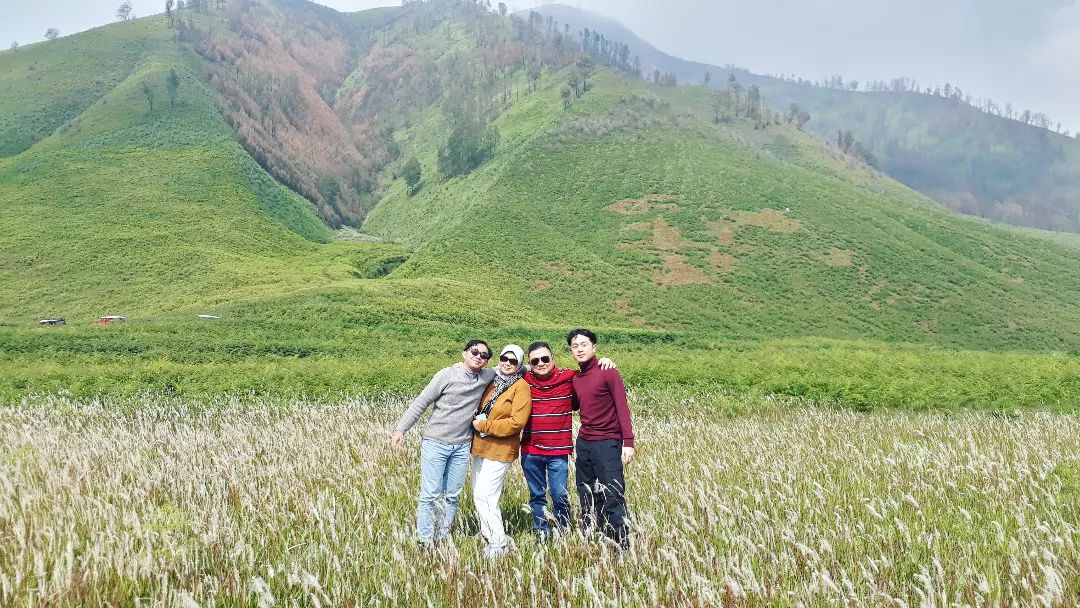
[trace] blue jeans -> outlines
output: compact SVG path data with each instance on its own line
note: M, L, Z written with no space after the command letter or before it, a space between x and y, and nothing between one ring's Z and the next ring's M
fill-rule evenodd
M426 438L422 440L420 460L421 470L421 484L416 514L417 518L417 537L419 541L426 542L448 538L458 506L459 496L463 489L467 475L471 444L448 444ZM436 506L441 506L441 512L436 529Z
M548 489L550 491L553 507L552 513L558 526L565 529L570 525L570 502L568 494L568 456L549 456L530 454L522 454L521 463L530 493L530 505L533 516L533 528L535 532L544 533L548 532L548 523L545 513Z

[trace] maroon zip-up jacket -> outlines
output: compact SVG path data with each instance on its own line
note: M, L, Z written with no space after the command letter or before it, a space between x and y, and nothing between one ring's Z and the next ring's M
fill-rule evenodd
M578 437L590 441L610 439L621 439L625 447L634 447L634 438L631 417L626 399L626 388L620 375L616 369L600 370L595 357L580 365L580 371L573 379L573 387L580 405L580 426Z

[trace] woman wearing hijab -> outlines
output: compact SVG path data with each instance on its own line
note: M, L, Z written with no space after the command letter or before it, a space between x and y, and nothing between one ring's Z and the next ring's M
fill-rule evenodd
M483 394L473 424L475 431L471 448L473 481L472 492L482 534L486 542L484 556L490 558L498 557L508 552L508 540L504 527L499 503L507 471L518 456L520 447L520 434L529 419L532 404L530 387L522 380L524 351L516 344L508 344L501 351L495 377L492 383Z

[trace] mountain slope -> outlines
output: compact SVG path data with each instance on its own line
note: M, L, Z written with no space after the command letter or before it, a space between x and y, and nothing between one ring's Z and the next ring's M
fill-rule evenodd
M0 160L0 206L6 219L0 227L0 273L5 287L0 292L0 308L7 319L49 315L135 314L198 307L352 276L358 245L319 245L331 236L309 203L276 183L242 150L215 107L212 94L201 77L201 62L176 50L162 16L73 36L0 55L0 74L9 74L28 62L53 82L59 98L69 93L56 78L87 49L106 39L105 56L116 46L129 47L138 40L138 52L123 65L132 69L96 100L65 115L65 125L18 154ZM174 107L165 96L165 81L171 69L177 72L180 83ZM42 94L35 83L11 96L20 100ZM152 112L142 90L144 81L157 93ZM82 90L77 80L71 90Z
M571 42L551 30L448 1L342 16L298 1L266 1L249 5L256 30L277 32L259 44L214 28L214 39L236 36L241 46L202 47L212 24L231 22L229 12L182 13L184 36L161 15L103 30L121 43L131 31L152 40L103 94L0 165L0 400L61 390L83 395L138 392L336 395L343 391L413 390L476 335L499 341L558 340L569 326L594 325L630 381L668 391L679 384L808 397L864 407L887 405L1070 406L1075 403L1080 329L1078 242L959 216L789 125L760 125L738 118L715 124L709 91L696 87L659 87L611 70L599 70L575 93L564 95L585 66ZM312 125L338 125L326 133L382 132L376 153L398 151L371 175L382 196L359 232L333 233L321 222L315 205L273 179L258 151L245 148L244 123L229 121L238 106L261 128L300 133ZM493 156L450 176L443 169L453 133L474 123L499 131ZM272 97L287 80L267 67L273 56L240 61L205 56L211 48L260 48L281 43L303 105ZM74 36L17 51L48 75L87 41ZM327 45L352 49L308 73L305 67ZM416 156L422 175L411 196L403 180L405 160ZM103 327L90 323L100 314L127 314L130 323ZM181 80L174 106L163 88L172 69ZM37 317L67 316L67 327L37 328ZM158 92L152 111L144 94L144 82ZM240 89L221 86L226 67ZM311 173L317 186L340 176ZM222 315L212 323L194 318L205 311ZM430 90L402 102L414 86Z
M957 211L1017 225L1080 233L1080 141L1048 130L982 112L957 100L911 92L860 92L820 87L753 74L743 69L721 67L680 59L663 53L614 20L580 9L554 4L535 9L578 32L587 28L617 42L628 44L632 54L639 55L644 75L649 78L654 69L675 75L680 83L702 84L706 70L711 73L710 87L725 90L732 75L744 86L758 85L771 106L784 113L793 102L812 115L805 128L829 142L835 141L839 130L848 130L879 159L880 167L892 176Z
M1079 327L1077 250L957 217L910 191L856 167L790 127L771 127L767 136L742 123L723 128L711 124L706 91L649 87L612 73L596 78L594 89L565 113L558 99L558 74L535 97L512 108L497 123L506 132L516 133L492 164L461 180L425 188L412 199L396 188L371 214L364 228L377 235L403 239L417 248L397 276L465 277L480 285L489 273L499 277L500 295L514 294L532 310L560 311L568 317L603 323L744 336L788 337L818 335L932 342L992 348L1031 347L1066 350L1077 345L1075 333L1062 329Z

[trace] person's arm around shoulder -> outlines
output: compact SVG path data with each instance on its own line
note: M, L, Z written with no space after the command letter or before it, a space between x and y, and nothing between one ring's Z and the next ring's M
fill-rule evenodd
M402 446L404 434L416 424L430 406L441 396L447 385L449 374L453 372L452 368L446 368L436 373L427 385L415 399L399 420L391 437L391 444L393 448L398 449Z
M632 420L627 401L626 389L620 374L615 370L605 370L605 382L606 382L615 404L616 412L623 442L622 459L623 464L627 464L632 461L635 455L634 438Z
M531 390L525 381L520 379L509 389L511 393L511 417L494 420L482 420L474 422L474 428L485 434L500 437L508 437L521 432L527 424L532 407Z

